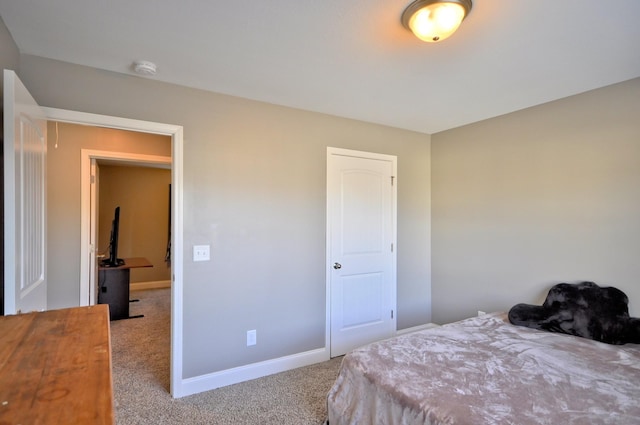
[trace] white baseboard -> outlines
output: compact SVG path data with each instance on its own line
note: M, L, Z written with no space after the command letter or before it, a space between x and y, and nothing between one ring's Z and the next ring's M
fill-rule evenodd
M422 330L429 329L436 327L440 326L439 325L432 323L428 323L426 324L420 325L409 328L402 329L396 331L396 335L401 335Z
M138 282L134 282L130 283L130 291L139 290L154 289L167 288L171 288L171 283L170 279L165 281L156 281Z
M178 398L246 381L281 372L330 360L329 351L325 348L321 348L288 356L247 365L199 376L191 378L183 379L179 390L174 389L174 397Z

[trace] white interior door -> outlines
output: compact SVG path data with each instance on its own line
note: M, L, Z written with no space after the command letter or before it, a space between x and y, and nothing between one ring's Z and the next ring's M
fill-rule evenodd
M327 161L328 243L328 274L330 281L330 335L331 357L342 355L356 347L394 335L396 326L395 310L396 302L396 266L395 245L396 223L395 215L396 191L395 181L396 157L383 155L329 148Z
M12 70L4 70L4 183L5 221L4 225L5 237L5 314L47 310L46 253L46 122L44 113Z

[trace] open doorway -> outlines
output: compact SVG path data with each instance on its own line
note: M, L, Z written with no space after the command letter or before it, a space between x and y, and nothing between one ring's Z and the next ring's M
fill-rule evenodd
M126 130L148 134L164 135L170 138L170 150L172 177L171 212L172 221L171 228L171 245L172 249L171 274L172 283L171 288L171 345L170 368L170 391L173 397L179 397L183 396L182 363L182 330L183 314L182 310L183 242L183 216L182 173L183 130L181 126L122 118L49 108L44 108L48 119L63 123L70 123L103 128ZM78 221L82 222L81 228L73 235L65 235L69 241L69 247L73 248L71 244L75 241L81 240L79 233L89 235L89 221L79 217L89 217L90 204L73 200L72 204L74 211L78 211L78 219L63 217L77 226ZM69 194L74 191L81 192L77 188L65 186L64 182L51 178L49 184L64 188ZM85 243L76 243L75 248L76 258L80 258L79 247ZM58 134L58 145L65 140ZM79 272L73 280L77 282L81 277ZM77 179L76 184L88 184L83 180L82 182ZM79 284L76 283L75 289L77 294Z
M115 404L123 405L134 401L138 394L132 394L129 388L144 381L153 387L169 390L171 292L170 223L170 197L171 169L160 164L131 163L123 160L101 160L96 161L95 183L96 191L96 208L91 208L97 212L96 264L106 261L111 264L112 259L107 256L109 244L117 245L117 259L122 259L124 264L115 268L99 267L97 282L98 302L109 304L112 318L128 319L111 321L112 372ZM125 272L127 285L120 285L119 278ZM118 211L118 226L113 225L114 211ZM119 235L115 240L111 234L116 227Z
M112 160L96 160L95 184L97 193L95 207L91 207L92 212L91 222L96 221L94 238L98 263L110 260L110 253L119 258L145 258L152 267L139 267L130 269L130 290L162 288L170 288L171 274L170 224L171 220L170 209L171 173L170 164L124 163ZM113 237L112 221L116 208L119 216L118 237Z
M125 212L130 218L143 216L147 216L147 220L141 219L135 220L139 226L149 227L151 221L155 223L155 229L141 233L138 237L125 239L124 251L119 253L133 254L156 253L151 256L151 263L160 266L166 262L169 267L161 281L171 280L171 250L167 251L171 245L171 228L167 228L171 221L170 202L171 168L171 157L152 155L131 152L103 151L81 149L81 190L82 220L81 230L80 305L94 305L97 299L96 288L96 267L98 258L106 253L110 220L105 217L100 220L100 212L110 214L120 201L127 202ZM113 177L112 185L105 190L107 197L107 209L100 207L101 180L99 170L99 164L116 171L108 174ZM154 239L155 249L149 247L145 250L133 249L132 243L150 245L143 239ZM145 185L153 186L154 197L141 206L138 201L148 195ZM146 272L132 271L134 277L139 274L157 276L149 281L158 280L156 271ZM154 143L165 143L168 141L156 138ZM126 134L136 139L139 133ZM163 235L167 236L164 243L160 242ZM102 238L98 237L103 226ZM158 284L148 283L152 287ZM128 227L133 231L135 227Z

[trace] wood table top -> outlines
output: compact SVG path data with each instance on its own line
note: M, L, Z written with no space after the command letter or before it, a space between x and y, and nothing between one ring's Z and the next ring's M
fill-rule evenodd
M0 317L0 424L114 424L109 313L107 304L87 307L81 307Z
M120 266L114 267L103 266L99 266L99 270L120 269L143 268L146 267L153 267L153 264L147 259L143 257L133 257L131 258L123 258L125 264Z

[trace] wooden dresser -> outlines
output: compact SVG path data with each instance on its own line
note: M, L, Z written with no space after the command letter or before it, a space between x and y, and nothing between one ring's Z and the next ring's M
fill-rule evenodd
M110 424L114 424L113 389L111 371L111 350L108 305L96 305L89 307L83 307L0 317L0 424Z

